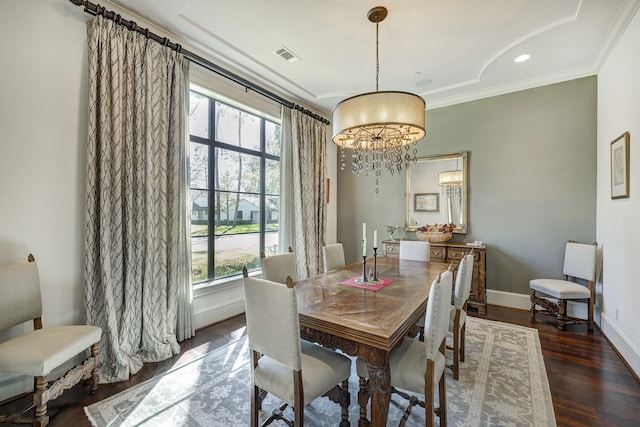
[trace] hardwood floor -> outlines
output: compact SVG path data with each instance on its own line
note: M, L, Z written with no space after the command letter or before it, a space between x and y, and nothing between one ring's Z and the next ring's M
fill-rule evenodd
M565 332L557 331L549 316L539 316L535 324L529 323L529 312L490 305L484 318L531 327L538 329L558 426L640 426L640 385L606 340L598 331L592 334L586 334L586 325L574 326ZM88 395L88 386L80 385L68 391L49 405L50 427L91 427L83 411L83 407L94 403L184 363L206 352L210 349L236 340L245 334L245 321L242 315L197 331L197 336L181 344L181 354L167 361L145 365L140 372L127 381L115 384L101 384L96 394ZM0 413L11 413L28 404L28 396L0 406Z

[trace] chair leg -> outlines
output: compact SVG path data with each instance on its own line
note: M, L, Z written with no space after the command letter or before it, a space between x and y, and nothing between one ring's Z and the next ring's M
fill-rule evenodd
M99 380L98 370L99 344L95 342L91 347L91 356L94 360L94 364L93 368L91 372L91 377L89 380L91 387L91 393L95 393L97 391Z
M304 427L304 395L302 378L301 371L295 370L297 371L293 371L294 389L294 427Z
M465 345L466 337L465 339L466 331L466 320L465 322L462 326L460 336L460 360L461 362L465 362Z
M567 307L567 300L562 299L558 299L557 318L557 328L560 330L564 330L566 329L565 322L565 318Z
M349 384L349 380L348 378L342 382L341 389L341 398L340 402L341 408L341 420L340 427L349 427L349 409L350 403Z
M535 303L536 295L536 291L533 289L531 289L530 300L531 304L530 311L530 321L535 323L536 319L536 301Z
M454 322L453 343L453 376L454 380L459 380L459 371L460 349L460 340L459 321L459 317L457 314Z
M251 394L251 427L258 427L259 417L259 412L260 402L259 400L260 390L257 386L253 386Z
M434 390L434 361L428 359L427 362L425 377L425 413L426 427L435 427L434 411L435 413L435 406L434 399L435 401Z
M438 414L440 423L440 427L446 427L447 423L447 416L446 393L446 376L443 372L439 382L439 403Z
M47 405L48 401L45 393L47 388L48 382L46 376L37 376L36 379L36 388L34 396L35 418L32 424L33 427L45 427L49 422L49 417L47 414Z
M358 422L359 427L369 426L369 422L367 418L367 405L369 398L369 381L363 377L359 377L359 381L358 402L360 409L360 418Z
M587 303L588 305L588 331L591 332L594 330L594 305L593 307L594 302L592 298L590 298Z

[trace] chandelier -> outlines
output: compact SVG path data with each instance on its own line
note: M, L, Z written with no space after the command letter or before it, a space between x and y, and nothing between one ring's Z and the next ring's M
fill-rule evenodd
M379 190L379 183L382 170L386 169L390 174L398 173L416 161L416 142L425 136L425 101L420 97L411 93L396 91L379 91L379 48L378 25L387 15L387 9L379 5L367 13L368 20L376 24L376 91L357 95L346 99L337 104L332 113L333 133L332 140L341 150L341 170L345 170L346 156L345 149L352 149L351 161L353 174L360 175L363 171L367 177L371 172L375 177L375 191L377 197Z

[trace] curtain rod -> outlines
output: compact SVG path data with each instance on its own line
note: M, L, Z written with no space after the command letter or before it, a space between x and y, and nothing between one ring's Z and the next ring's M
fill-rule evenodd
M121 16L113 11L108 11L102 6L83 0L68 0L76 6L84 6L84 12L94 16L100 15L107 19L114 21L116 24L121 25L132 31L135 31L181 54L190 61L202 66L207 69L242 86L247 90L253 91L282 105L299 111L327 125L332 124L329 120L297 104L287 100L221 67L196 54L185 49L180 44L171 42L168 38L159 36L148 29L139 27L136 22L122 18Z

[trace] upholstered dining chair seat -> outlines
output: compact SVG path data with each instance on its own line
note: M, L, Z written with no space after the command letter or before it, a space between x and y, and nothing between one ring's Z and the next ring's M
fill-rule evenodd
M47 376L50 372L76 355L86 350L101 339L101 328L89 325L70 325L36 330L9 340L0 344L0 372L22 375L39 376Z
M351 361L343 355L301 339L301 359L303 375L304 405L306 405L336 385L335 378L349 378L351 368ZM288 404L294 407L294 388L291 379L291 369L268 356L263 356L258 361L258 365L254 372L255 385L264 390L269 390Z
M558 279L535 279L530 281L530 288L556 298L565 299L575 299L590 298L591 293L588 287L577 283Z
M427 360L425 348L425 344L430 345L427 337L424 342L407 337L405 337L400 347L394 349L391 355L389 363L393 377L392 382L395 387L410 391L425 390L425 375L419 375L420 372L424 372ZM445 356L440 353L437 353L434 362L434 380L433 387L437 389L439 380L443 374L446 364ZM357 372L360 377L368 378L368 373L366 364L361 358L357 358L356 365Z

